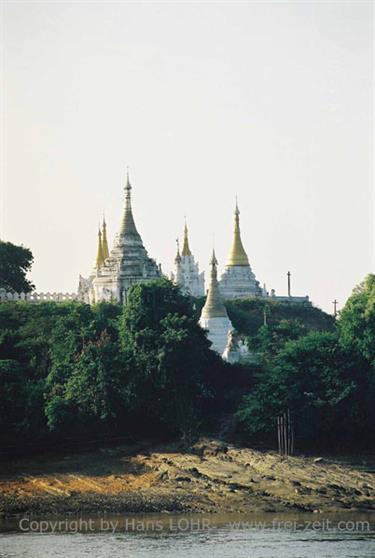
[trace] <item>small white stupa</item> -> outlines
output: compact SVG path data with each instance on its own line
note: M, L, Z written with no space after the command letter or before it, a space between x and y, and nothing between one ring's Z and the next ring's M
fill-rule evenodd
M228 338L226 347L222 355L222 359L230 363L246 362L247 361L253 360L253 355L249 352L248 348L243 339L241 339L236 331L233 329L228 332Z
M211 278L206 301L201 313L199 323L202 328L208 330L208 338L212 343L212 349L222 355L227 346L228 338L228 332L234 328L229 318L221 297L217 277L217 261L214 250L211 261Z

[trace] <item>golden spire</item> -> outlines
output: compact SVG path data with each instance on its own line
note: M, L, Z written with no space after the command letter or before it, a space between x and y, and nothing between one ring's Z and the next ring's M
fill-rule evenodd
M215 250L213 250L212 258L210 263L211 265L211 278L207 296L206 301L201 314L201 318L206 318L227 317L227 312L222 300L219 288L217 277L217 268L218 262L215 254Z
M249 266L248 258L243 246L241 238L239 219L239 211L237 202L236 200L235 217L235 222L234 235L233 242L230 254L226 266Z
M100 269L104 262L103 251L102 238L102 234L99 226L98 235L98 246L96 262L96 269Z
M102 244L103 260L106 260L109 256L108 242L107 238L106 225L105 218L103 215L102 234Z
M182 252L182 256L191 256L191 251L189 245L188 234L188 230L187 225L185 220L184 235L184 240Z
M132 189L129 178L129 172L127 169L127 182L125 188L125 209L123 218L120 230L120 236L125 236L130 235L139 237L139 234L136 228L132 212L131 201L131 189Z

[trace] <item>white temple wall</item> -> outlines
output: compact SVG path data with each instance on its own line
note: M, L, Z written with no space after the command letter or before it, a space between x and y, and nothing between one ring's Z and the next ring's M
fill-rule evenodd
M233 327L231 322L228 317L224 317L204 318L201 317L199 321L200 326L204 329L208 330L207 337L212 343L211 349L217 352L222 355L227 345L228 339L228 333Z

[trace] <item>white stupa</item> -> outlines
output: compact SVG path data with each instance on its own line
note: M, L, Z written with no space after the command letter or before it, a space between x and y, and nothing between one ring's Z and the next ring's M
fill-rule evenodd
M228 338L228 332L234 328L229 318L221 297L217 276L217 261L214 250L211 261L211 278L206 301L201 313L199 322L200 326L208 331L208 337L212 344L212 349L222 355L227 346Z

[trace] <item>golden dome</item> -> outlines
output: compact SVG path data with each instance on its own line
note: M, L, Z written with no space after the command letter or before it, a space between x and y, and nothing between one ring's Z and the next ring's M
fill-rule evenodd
M249 266L248 258L243 246L241 238L240 228L239 221L239 209L236 203L235 216L235 222L234 235L232 247L227 262L226 266Z

